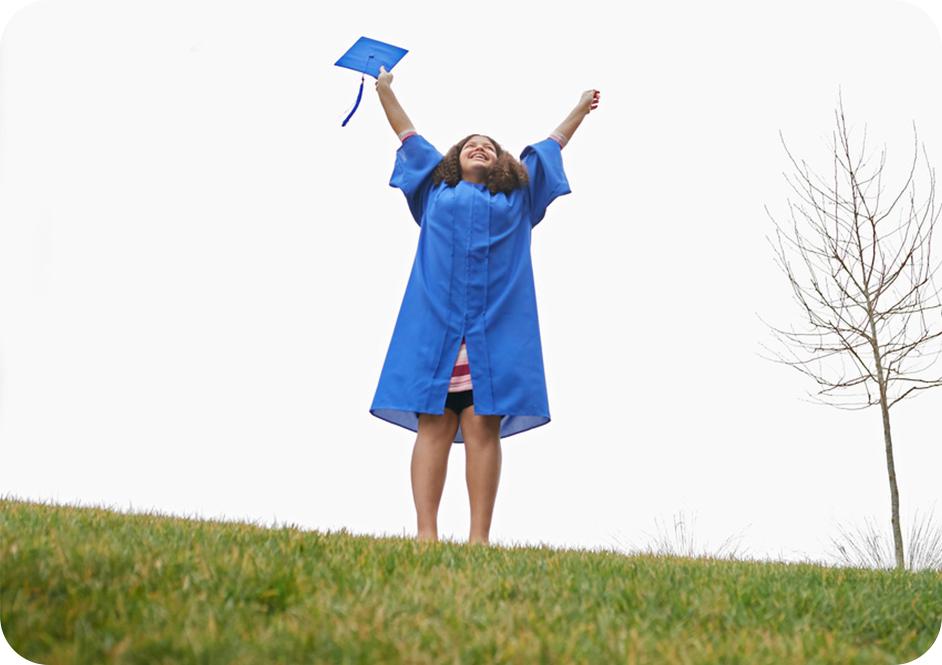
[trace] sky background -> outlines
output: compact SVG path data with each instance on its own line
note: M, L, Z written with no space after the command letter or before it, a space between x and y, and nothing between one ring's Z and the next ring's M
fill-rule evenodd
M5 8L0 62L0 491L15 498L379 535L416 534L409 467L415 434L370 415L369 410L413 260L419 231L400 191L388 186L398 145L368 76L361 106L345 128L340 125L356 98L360 75L332 65L361 34L410 49L394 70L393 89L418 130L442 152L471 131L489 134L516 155L557 127L587 89L600 89L600 101L562 153L573 194L557 199L533 234L532 253L552 422L506 439L490 542L592 548L644 546L678 514L693 522L694 538L709 552L732 536L744 555L790 560L825 558L838 526L889 525L889 494L879 409L845 411L801 401L815 385L796 371L762 359L762 344L775 345L760 317L783 328L803 322L766 238L774 228L764 209L786 220L790 165L778 135L817 172L826 175L839 88L854 141L866 128L870 153L887 148L887 191L901 186L913 156L913 122L934 166L942 165L942 41L928 2L738 2L557 5L531 2L393 6L375 1L332 5L329 15L303 2L20 2ZM903 525L939 506L941 389L898 404L891 412ZM437 524L441 538L466 542L470 526L463 445L454 445ZM920 197L928 180L919 161Z

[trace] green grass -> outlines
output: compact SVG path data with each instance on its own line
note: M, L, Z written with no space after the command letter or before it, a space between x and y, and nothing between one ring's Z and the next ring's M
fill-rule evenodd
M417 542L408 538L381 538L145 514L124 514L106 509L52 505L0 499L0 619L6 639L23 657L42 663L226 664L269 663L561 663L744 664L897 664L917 658L931 646L942 624L942 573L832 568L806 564L621 555L615 552Z

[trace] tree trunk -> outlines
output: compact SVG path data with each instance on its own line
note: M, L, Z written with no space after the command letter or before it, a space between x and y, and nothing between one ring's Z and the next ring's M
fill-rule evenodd
M882 415L884 433L887 469L889 478L892 516L891 517L895 549L896 567L900 570L904 569L904 554L900 523L899 498L893 454L888 404L887 403L886 392L881 385L881 398L880 403Z
M891 518L893 533L896 564L896 568L900 570L905 569L903 544L900 523L899 498L892 445L886 377L878 344L873 307L871 303L869 290L865 289L868 305L868 316L872 335L871 343L875 361L880 398L880 404L884 433L887 468L890 487L891 507Z

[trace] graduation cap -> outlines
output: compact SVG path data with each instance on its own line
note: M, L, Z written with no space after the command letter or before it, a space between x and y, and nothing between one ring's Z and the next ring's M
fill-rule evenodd
M393 67L408 51L396 46L362 36L338 60L334 65L362 72L359 92L353 108L343 122L341 126L345 126L356 110L362 97L365 74L378 78L381 64L389 72Z

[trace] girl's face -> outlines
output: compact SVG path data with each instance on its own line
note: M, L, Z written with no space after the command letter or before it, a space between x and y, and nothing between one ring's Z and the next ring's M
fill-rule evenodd
M493 143L485 137L476 135L471 137L465 144L460 153L460 163L463 179L475 182L482 182L488 169L496 163L497 157L496 149Z

